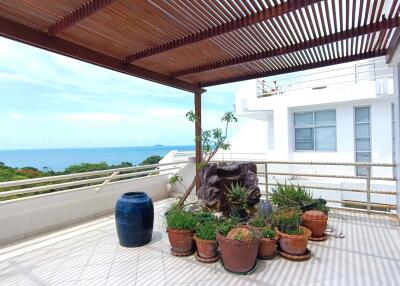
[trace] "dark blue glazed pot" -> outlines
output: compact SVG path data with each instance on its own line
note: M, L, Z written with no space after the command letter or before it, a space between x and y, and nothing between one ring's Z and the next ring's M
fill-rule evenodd
M115 217L118 236L120 245L126 247L137 247L148 243L151 241L153 228L154 216L154 207L151 199L145 192L130 192L123 194L116 204L115 211Z

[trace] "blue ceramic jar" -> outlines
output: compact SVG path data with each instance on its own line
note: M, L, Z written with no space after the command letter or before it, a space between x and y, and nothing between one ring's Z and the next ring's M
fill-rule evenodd
M115 217L117 230L119 241L121 246L130 247L137 247L148 243L151 241L153 228L154 216L154 207L151 199L145 192L129 192L124 194L123 194L116 204L115 211Z

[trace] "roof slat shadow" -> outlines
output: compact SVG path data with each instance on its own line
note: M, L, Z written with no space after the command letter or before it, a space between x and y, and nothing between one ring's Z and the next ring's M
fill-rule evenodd
M64 0L42 1L20 0L0 0L0 35L108 68L189 91L202 92L202 87L314 68L385 55L390 61L394 48L400 43L400 0L373 0L369 1L347 0L340 1L334 0L231 0L223 1L213 0L202 2L187 0Z

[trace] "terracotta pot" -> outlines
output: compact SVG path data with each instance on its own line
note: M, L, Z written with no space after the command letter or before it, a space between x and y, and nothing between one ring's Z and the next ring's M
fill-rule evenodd
M266 238L262 238L259 246L258 253L258 258L265 258L274 256L276 252L276 242L278 238L279 237L277 237L272 239Z
M186 253L190 252L194 250L194 241L193 239L194 235L194 231L186 230L177 230L169 228L168 229L167 231L170 244L173 251L177 253Z
M194 236L194 241L195 239L196 243L198 254L201 258L209 259L213 258L217 256L217 241L213 240L203 240L199 238L196 236Z
M308 211L303 214L302 217L302 225L303 225L308 228L312 232L311 236L315 238L323 237L327 226L328 216L322 212L315 210L311 210L313 211Z
M240 241L227 238L217 233L217 240L219 245L219 249L222 257L225 268L230 271L238 273L245 273L251 270L254 266L256 262L258 249L261 239L255 239Z
M287 234L279 231L280 230L276 228L275 230L279 237L279 245L281 250L286 253L292 255L303 255L306 251L307 247L308 239L311 235L311 231L305 227L301 226L300 225L300 229L304 232L302 234L294 235Z

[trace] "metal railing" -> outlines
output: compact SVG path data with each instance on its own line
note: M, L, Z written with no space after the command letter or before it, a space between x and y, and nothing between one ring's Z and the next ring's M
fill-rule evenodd
M281 77L268 81L261 79L257 80L256 85L256 89L257 97L262 97L282 94L288 91L292 91L304 89L309 89L313 88L317 89L332 85L350 83L357 83L361 81L374 81L380 79L387 79L392 77L392 68L387 66L384 60L378 60L378 61L362 63L357 63L336 68L331 68L327 70L310 73L300 74L295 76Z
M396 205L389 202L396 199L395 184L389 182L395 182L396 178L393 176L393 172L387 172L388 176L373 176L372 168L394 168L396 164L388 163L364 163L342 162L309 162L287 161L254 160L253 158L243 159L225 159L226 155L222 155L214 159L214 162L253 162L257 164L258 168L257 175L265 179L258 184L265 187L264 193L267 199L270 193L270 189L280 184L291 183L298 184L307 189L315 191L316 190L323 192L329 197L329 192L364 194L359 200L340 200L327 198L324 196L332 208L344 209L349 210L365 211L369 213L392 214L396 209ZM304 166L308 166L313 172L286 171L271 170L275 166ZM355 167L365 167L367 170L367 176L357 176L349 173L355 173ZM322 172L317 168L313 169L309 166L333 166L337 168L329 168L331 173ZM388 202L374 202L370 195L385 196ZM364 185L364 188L348 188L342 187L343 182L351 184ZM385 182L389 183L388 187L394 191L382 190L380 186L377 182ZM343 168L347 168L346 174L338 172L338 168ZM350 205L355 207L349 207L345 205ZM230 157L234 157L233 153ZM337 172L332 173L333 170Z
M83 187L91 187L96 186L100 187L115 181L121 181L140 177L157 175L158 174L172 174L174 170L180 169L182 165L187 163L185 160L176 162L157 164L137 166L113 169L63 175L42 177L31 179L18 180L14 181L0 182L0 200L5 200L17 198L23 196L29 196L59 191L72 190Z

